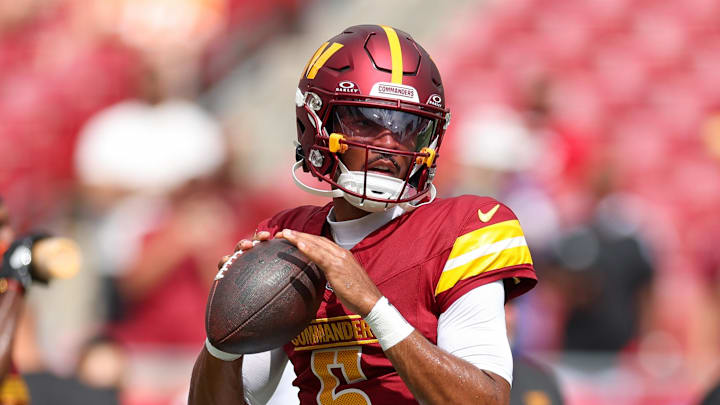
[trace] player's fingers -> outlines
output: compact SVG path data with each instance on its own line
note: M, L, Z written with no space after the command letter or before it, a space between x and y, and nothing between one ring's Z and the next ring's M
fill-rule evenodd
M271 234L267 231L261 231L253 235L253 240L243 239L238 242L235 247L235 252L240 250L244 251L251 248L261 241L265 241L271 239Z
M304 254L312 261L321 267L321 269L327 267L329 264L329 260L334 254L323 241L327 239L317 236L287 229L286 229L282 231L283 237L287 240L292 243Z
M292 231L292 233L298 235L298 238L306 243L312 242L314 247L318 252L316 253L324 255L328 259L346 256L347 250L341 247L331 240L322 236L305 233L296 231Z
M232 257L229 255L225 255L227 256L223 256L221 260L219 261L217 266L219 270L220 269L224 266L223 265Z
M282 237L287 240L293 244L302 252L312 260L313 260L316 255L318 249L310 249L308 245L314 245L316 244L302 233L297 231L293 231L289 229L284 229L281 233Z
M271 237L271 233L267 231L261 231L257 233L256 233L253 238L254 240L258 240L262 241L269 240Z
M236 252L240 250L244 251L249 249L253 247L254 245L253 241L251 241L246 239L242 239L236 244L235 248L235 252Z
M293 230L287 230L290 234L294 235L300 241L312 241L318 247L322 249L328 249L332 251L339 249L341 249L339 246L330 240L324 237ZM285 231L283 229L283 234Z

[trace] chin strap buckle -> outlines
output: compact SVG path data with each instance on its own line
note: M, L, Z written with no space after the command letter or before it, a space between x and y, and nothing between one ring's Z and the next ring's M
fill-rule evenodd
M343 153L347 151L348 145L342 142L345 138L343 134L335 133L331 133L329 136L329 143L328 148L331 153Z
M420 154L425 154L429 155L426 157L418 156L416 159L416 164L424 164L428 166L426 167L431 167L434 161L436 155L436 151L434 149L427 147L420 149Z

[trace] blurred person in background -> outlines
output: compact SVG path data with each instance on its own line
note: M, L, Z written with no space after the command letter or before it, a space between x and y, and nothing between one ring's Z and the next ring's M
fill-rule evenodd
M95 245L93 263L103 278L103 297L107 298L106 317L115 324L122 318L133 318L139 302L154 292L153 287L165 278L178 263L175 258L159 259L157 255L195 255L190 244L183 244L195 235L207 234L208 229L194 230L192 226L199 226L208 218L220 217L212 226L225 222L230 223L227 205L216 202L207 207L195 209L203 204L203 196L218 189L215 183L226 181L222 179L227 151L226 140L218 122L193 100L170 97L160 74L148 66L144 72L141 97L115 104L98 113L87 122L79 134L75 162L76 171L81 182L80 204L89 244ZM139 273L128 269L139 265L150 264ZM177 237L156 237L169 233ZM152 246L159 245L168 248L158 250ZM139 254L143 259L135 262ZM149 253L145 250L150 241Z
M110 324L110 334L126 345L191 345L204 336L203 324L205 304L209 287L215 272L218 250L222 257L222 247L232 245L233 241L252 231L246 227L241 234L238 228L241 222L234 210L236 202L221 193L221 184L193 182L169 196L165 206L141 240L137 255L129 260L129 265L121 269L116 280L121 304L119 317Z
M205 302L218 257L240 237L253 232L248 225L240 235L244 216L252 217L250 211L239 215L235 208L240 188L231 187L227 168L228 144L217 120L191 99L170 97L157 71L148 68L144 75L142 97L115 104L97 114L88 121L79 135L75 164L82 185L80 197L84 240L94 253L90 259L101 277L102 290L99 295L106 321L100 331L115 341L132 372L126 374L124 399L131 404L165 404L183 388L183 383L192 366L191 346L204 336L203 325Z
M55 238L45 233L32 233L16 239L10 224L9 214L1 198L0 201L0 252L2 259L0 266L0 405L25 405L30 403L30 392L41 396L47 392L45 386L39 386L29 390L13 364L13 352L16 334L25 308L25 294L34 283L47 284L51 279L72 277L80 268L80 254L74 242L64 238ZM63 386L62 395L73 391L69 387Z
M23 374L32 397L32 405L74 405L81 404L104 405L117 405L121 403L121 395L127 371L126 367L125 350L112 340L106 337L99 336L82 345L77 362L71 375L67 376L62 376L46 371L36 371Z
M597 352L611 355L608 360L613 361L613 355L632 348L637 338L647 331L650 323L654 269L651 250L639 227L643 216L640 208L630 195L615 192L612 176L607 170L600 170L590 186L596 202L592 215L586 223L565 230L552 242L547 252L547 266L540 266L548 275L549 282L561 296L565 305L563 318L565 322L561 339L564 350L575 352Z

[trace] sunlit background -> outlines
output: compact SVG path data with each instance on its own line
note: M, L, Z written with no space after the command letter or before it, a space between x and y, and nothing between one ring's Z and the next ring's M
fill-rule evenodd
M720 378L720 4L715 0L597 0L415 1L264 0L0 0L0 191L18 231L45 229L77 239L85 258L82 272L75 278L32 289L13 355L40 402L44 376L53 375L105 390L126 405L179 404L185 402L192 364L204 340L204 301L218 261L242 237L251 234L258 221L282 209L309 203L325 203L296 189L288 175L294 159L294 95L301 70L316 47L348 26L366 23L388 24L411 34L429 51L442 73L453 119L440 154L437 184L441 197L469 193L493 196L507 203L517 214L530 244L540 281L537 288L513 304L515 355L534 359L557 375L567 404L696 404Z

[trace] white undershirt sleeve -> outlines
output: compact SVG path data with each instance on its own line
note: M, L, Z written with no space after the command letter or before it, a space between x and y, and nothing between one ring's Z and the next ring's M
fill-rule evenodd
M255 405L266 404L275 391L282 376L288 359L287 355L282 348L279 348L264 352L246 355L243 358L242 370L244 390L246 402L251 405Z
M502 279L476 288L468 292L454 302L438 319L438 337L437 342L439 347L456 356L465 360L479 368L497 374L512 384L513 361L506 330L504 304L504 289Z

